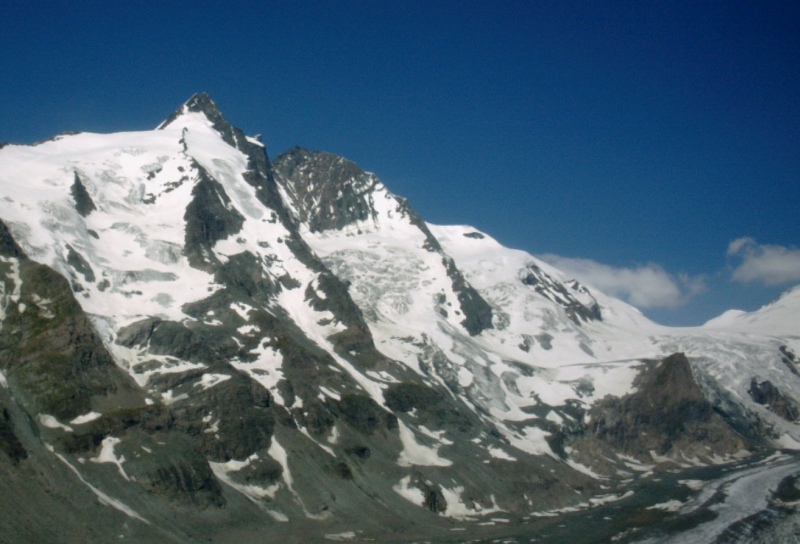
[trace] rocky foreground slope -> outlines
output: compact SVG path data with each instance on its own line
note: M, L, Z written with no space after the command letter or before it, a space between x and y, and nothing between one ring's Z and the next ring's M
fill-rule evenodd
M711 480L732 467L755 467L774 451L800 449L800 360L800 288L754 314L728 313L701 328L673 329L652 324L636 310L575 281L524 252L508 249L474 228L428 225L405 200L390 193L378 178L341 157L296 148L270 162L262 143L229 124L208 95L195 95L154 131L110 134L69 134L32 146L4 145L0 158L0 540L19 542L156 541L160 542L314 540L453 541L497 537L532 538L558 526L552 520L577 519L586 538L639 538L633 529L670 519L669 508L651 508L677 489L684 501L692 486L678 482ZM794 469L773 469L789 498Z

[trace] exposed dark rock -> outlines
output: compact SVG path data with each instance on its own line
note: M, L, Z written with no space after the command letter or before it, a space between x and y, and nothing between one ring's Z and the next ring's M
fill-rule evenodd
M375 186L378 182L377 178L365 172L356 164L343 158L324 152L310 152L301 148L295 148L277 157L272 166L287 180L288 194L298 214L297 220L307 225L312 232L319 232L327 230L339 230L348 225L374 217L371 200Z
M778 347L781 354L781 360L786 367L795 375L800 375L797 368L797 357L786 345Z
M353 480L353 474L349 466L346 461L338 460L334 462L325 466L326 472L333 475L338 478L346 480Z
M651 451L663 456L677 455L681 452L700 456L733 454L747 447L746 441L732 429L707 400L694 379L689 361L683 354L679 353L670 356L661 361L649 364L634 382L635 391L621 398L608 397L591 408L588 429L596 438L609 444L619 451L639 457L649 457Z
M317 276L317 287L325 294L324 298L317 297L309 284L305 296L317 311L330 311L338 321L346 326L344 330L337 333L330 338L338 354L353 359L366 368L373 368L379 363L385 361L385 357L377 351L369 328L365 322L361 311L349 295L346 284L330 272L326 271Z
M158 355L170 355L182 360L210 364L222 362L237 353L239 348L230 335L215 327L210 327L199 324L194 325L196 329L190 328L186 325L171 321L164 321L159 318L147 318L121 329L117 338L117 343L126 347L148 348L150 353Z
M316 398L311 401L302 409L298 409L295 416L299 424L307 428L309 432L312 436L319 436L329 433L334 424L335 420L330 411L323 402Z
M281 155L274 161L273 166L296 214L295 220L306 225L313 233L328 230L340 230L349 225L377 217L373 198L386 198L385 194L377 197L375 190L380 182L374 175L365 172L356 164L343 158L324 152L311 152L301 148L295 148ZM492 311L490 306L466 281L451 259L444 254L440 245L422 219L404 199L389 195L396 203L397 216L405 217L425 235L425 248L442 254L443 263L450 278L464 317L462 324L470 335L476 335L485 329L492 328Z
M126 460L125 467L129 477L147 492L183 507L190 506L199 509L224 506L225 502L220 485L215 478L207 461L197 449L196 444L187 437L179 433L159 433L154 436L137 431L133 431L126 436L124 441L117 447Z
M529 350L535 345L535 341L533 337L529 335L522 335L522 342L518 345L519 349L527 353L531 351Z
M231 368L227 372L228 378L210 387L204 387L200 381L202 374L189 374L185 380L171 383L173 394L178 398L181 394L192 395L185 400L174 402L171 407L175 418L175 428L195 438L201 451L211 460L223 462L233 459L245 459L256 452L268 449L273 435L277 417L288 418L282 408L278 414L269 394L264 388L245 375Z
M760 382L753 376L748 392L753 401L766 407L785 420L791 422L795 422L800 416L800 410L795 402L783 395L779 389L769 380Z
M5 223L0 219L0 256L11 257L19 259L25 257L23 252L14 239Z
M93 329L64 278L49 268L24 259L20 264L20 274L22 278L22 301L25 305L12 305L0 330L0 368L9 378L13 378L25 393L24 397L33 413L46 413L67 421L92 409L93 399L114 395L122 402L142 403L143 397L137 386L118 368ZM48 301L49 315L39 312L34 298Z
M67 262L74 270L82 275L87 282L92 283L95 281L95 275L89 262L68 244L66 246L68 251L67 258Z
M450 395L426 385L408 382L391 385L384 393L387 407L393 411L406 413L416 409L416 418L419 423L430 427L457 431L463 433L474 427L473 415L452 399Z
M167 431L173 427L174 417L172 413L161 404L120 409L106 412L99 418L87 423L73 426L73 432L64 434L58 441L68 453L86 455L99 447L104 439L109 436L123 436L131 432L139 431L151 435L163 431Z
M547 333L543 333L534 336L540 343L543 349L548 350L552 349L552 344L553 336Z
M77 172L75 172L73 185L71 187L71 193L74 200L76 209L79 214L84 217L88 216L93 211L97 209L91 197L82 182Z
M0 451L6 454L11 461L15 464L28 457L27 452L17 436L14 429L14 425L11 420L11 416L6 408L2 407L0 410Z
M443 259L443 263L452 282L453 289L457 296L460 304L460 307L464 315L464 319L461 323L470 335L474 336L480 334L484 330L493 328L492 321L493 316L491 307L469 283L464 278L452 259L447 257Z
M279 480L283 472L283 467L275 460L265 455L261 455L256 459L252 460L243 468L234 472L228 473L233 481L246 485L267 486L273 484Z
M341 399L335 403L335 414L360 433L370 435L381 430L397 429L397 417L383 409L372 399L364 395L354 394L344 394Z
M444 397L442 393L424 385L413 383L400 383L391 385L384 393L387 407L394 411L408 412L416 408L423 409L429 408L443 401Z
M800 500L800 487L798 487L800 476L795 475L783 479L778 486L774 494L774 498L786 503L796 502L796 501Z
M211 264L216 262L212 249L215 243L239 232L245 220L238 211L230 205L230 200L219 182L208 176L200 166L196 164L199 178L192 191L192 201L186 209L184 217L186 223L185 250L191 266L209 271Z
M598 321L602 320L601 310L596 301L587 306L582 303L559 281L553 278L536 265L531 263L525 269L520 272L519 278L522 283L533 288L536 292L563 307L568 317L579 326L582 321ZM589 294L578 282L573 280L571 286L573 290Z
M354 456L363 461L369 459L371 455L371 451L369 447L356 445L344 449L346 454Z
M266 301L272 295L280 291L281 287L265 274L263 264L251 252L243 252L229 257L227 262L219 266L215 273L215 280L226 287L226 296L232 300L246 300L253 299Z
M164 322L161 318L155 317L149 317L120 329L117 335L116 343L126 347L145 347L157 326Z
M422 490L424 497L423 506L429 510L437 514L446 511L447 507L447 502L439 488L428 485L423 488Z

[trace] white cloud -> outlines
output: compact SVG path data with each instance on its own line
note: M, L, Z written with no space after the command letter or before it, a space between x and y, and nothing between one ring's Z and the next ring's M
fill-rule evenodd
M754 238L744 237L732 241L728 247L727 255L742 261L733 269L732 278L737 281L744 282L759 282L771 286L800 281L800 249L792 248L776 245L766 245L758 244Z
M703 277L693 277L683 274L677 276L669 273L662 267L653 263L629 268L611 266L587 259L562 257L557 255L547 254L538 257L582 282L592 286L609 295L626 301L639 308L652 308L663 307L672 308L683 305L693 295L705 290Z

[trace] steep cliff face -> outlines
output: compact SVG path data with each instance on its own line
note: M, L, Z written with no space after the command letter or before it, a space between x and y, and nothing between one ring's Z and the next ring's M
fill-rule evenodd
M135 541L188 542L299 534L312 541L326 537L458 540L452 529L469 529L491 539L505 521L524 534L527 523L625 498L632 481L647 490L654 472L731 463L754 452L800 443L797 414L796 336L715 328L676 332L650 323L633 309L571 279L524 252L509 250L475 228L431 226L374 176L338 156L295 149L270 162L263 144L231 125L208 95L195 95L155 131L104 135L68 133L38 145L0 148L0 182L8 195L0 200L0 505L0 533L21 541L103 541L122 537ZM760 317L788 311L793 294Z
M399 233L402 241L416 240L419 247L432 255L422 257L449 279L449 285L443 287L452 293L459 307L460 325L472 336L492 327L492 309L475 289L467 282L454 262L443 250L422 219L405 200L390 193L376 176L364 171L354 163L324 152L310 152L298 147L276 158L275 165L278 183L289 209L299 225L313 235L308 238L317 253L323 255L328 253L327 248L334 244L333 239L360 237L365 241L370 238L384 236L389 244Z
M665 461L679 462L683 459L698 459L709 462L716 458L725 458L745 451L753 446L732 428L704 396L693 375L689 361L684 354L674 354L662 360L648 363L634 381L635 392L618 398L606 398L595 404L589 414L587 430L594 438L609 445L616 451L644 460L659 462Z
M369 220L377 220L377 211L374 206L374 192L379 182L375 176L364 171L354 163L343 158L328 153L318 152L310 152L301 148L296 148L276 158L275 167L285 181L281 186L287 198L287 203L300 224L304 225L312 232L319 232L329 230L340 230L346 226Z

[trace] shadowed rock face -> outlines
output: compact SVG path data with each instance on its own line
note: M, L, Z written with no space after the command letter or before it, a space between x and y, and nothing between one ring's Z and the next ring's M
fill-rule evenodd
M748 445L715 410L711 403L706 399L695 380L688 359L681 353L672 355L661 361L650 363L634 382L635 392L620 398L610 397L599 402L590 412L589 431L598 439L618 451L641 458L651 457L650 451L664 457L720 455L733 454L743 449Z
M77 172L75 172L75 179L71 189L71 193L75 202L76 209L81 216L86 217L93 211L97 209L87 190L81 181Z
M212 264L209 260L213 254L211 249L215 243L237 233L241 229L244 219L238 212L230 206L230 200L219 183L211 178L198 166L200 178L192 191L193 197L192 203L187 207L184 218L186 222L186 253L190 263L197 268L208 270Z
M22 258L24 254L21 249L13 238L6 224L0 219L0 256L16 258Z
M428 251L440 253L445 271L451 282L464 318L461 323L471 336L493 327L492 321L493 315L491 307L466 280L451 258L444 253L440 245L420 216L405 200L379 190L382 186L380 180L372 174L364 171L356 164L343 158L324 152L313 152L298 147L278 156L273 165L296 221L314 232L337 230L363 222L375 222L378 218L376 199L388 199L395 208L394 213L406 219L425 236L424 246Z
M796 356L786 345L778 347L781 354L781 360L784 365L795 375L800 375L798 371L796 366L798 362Z
M578 325L583 321L598 321L602 320L601 310L596 301L588 306L578 301L562 283L553 279L536 265L530 264L526 269L520 273L520 282L533 288L541 295L563 306L569 318ZM586 291L577 281L573 280L571 288L577 291Z
M374 217L374 212L370 203L371 194L378 181L373 175L365 172L355 163L334 155L322 152L310 152L301 148L296 148L276 158L274 165L291 185L294 207L298 213L298 220L307 225L312 232L319 232L327 230L338 230L353 223L366 220Z
M116 397L126 406L128 397L131 402L143 402L143 395L128 377L121 373L95 332L72 293L66 280L49 268L22 258L18 266L23 286L19 303L9 307L0 332L0 368L8 378L18 383L26 391L25 402L34 414L40 412L68 420L92 410L98 398ZM37 304L37 300L48 300L48 312L43 311Z
M760 382L753 376L748 392L753 400L757 403L765 406L785 420L791 422L795 422L800 416L800 411L796 403L782 394L774 384L768 380Z
M14 464L18 464L22 460L28 457L27 452L15 432L11 416L6 408L0 409L0 449Z
M28 489L17 496L18 501L30 500L40 486L54 493L70 493L74 483L68 475L65 481L48 481L53 475L46 471L30 473L28 463L41 464L43 445L65 455L93 456L105 438L126 438L123 450L138 444L153 453L145 457L129 453L126 467L136 478L133 486L197 507L222 504L221 491L211 472L207 461L195 445L182 434L171 431L176 417L160 405L147 406L145 393L118 367L90 324L64 278L49 268L29 260L6 238L4 252L15 256L22 287L18 303L7 307L0 331L0 369L8 381L7 389L12 393L0 400L7 405L0 410L0 449L27 477ZM54 432L47 426L37 428L34 421L45 416L54 418L62 426L71 420L96 410L103 413L101 417L85 424L76 424L67 432ZM6 274L4 289L8 293L10 280ZM9 267L9 262L2 262L0 268Z

